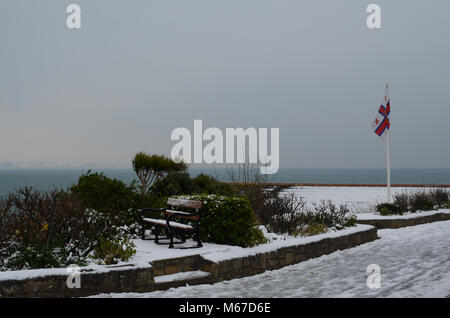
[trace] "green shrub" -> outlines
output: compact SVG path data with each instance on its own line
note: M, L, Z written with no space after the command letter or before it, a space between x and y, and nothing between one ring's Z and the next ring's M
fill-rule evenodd
M237 193L231 184L224 183L217 180L211 176L203 174L199 174L195 178L191 178L188 172L182 171L184 172L172 172L163 178L157 180L150 189L151 194L162 197L167 197L176 195L197 193L224 195L232 195Z
M112 240L101 238L93 253L93 258L98 259L100 263L108 265L112 264L116 264L120 261L126 261L130 259L136 252L135 246L133 242L127 237L120 238L116 238Z
M395 204L389 203L381 203L383 204L378 204L376 207L377 211L383 216L394 215L401 215L402 213L402 212L399 206Z
M176 162L169 158L163 155L149 154L144 153L146 152L138 152L132 160L133 170L135 171L140 183L139 187L142 195L149 194L149 190L153 183L165 176L169 173L176 171L183 171L187 170L187 166L183 161L179 162Z
M216 180L214 177L202 173L198 175L192 180L193 184L193 189L192 193L204 193L208 194L229 195L235 195L237 192L233 185Z
M344 227L349 227L356 226L357 222L357 216L355 215L351 215L351 216L347 218L346 222L344 223Z
M125 183L119 180L106 177L103 173L93 173L89 170L86 174L80 176L78 182L71 187L71 191L89 208L102 212L105 212L120 216L124 224L130 224L136 221L136 210L138 203L139 197L134 191L134 187L126 185Z
M204 202L202 209L202 215L200 221L200 237L202 241L220 244L234 245L244 247L252 246L266 242L262 232L257 227L257 223L249 202L247 198L236 196L224 196L200 194L185 196L181 197Z
M150 191L153 194L160 197L166 197L175 195L186 194L190 194L194 192L194 186L193 181L190 177L189 172L171 172L167 176L156 181L151 188Z
M301 225L297 227L295 231L293 231L292 235L297 236L309 236L321 234L325 233L328 231L328 227L324 224L316 223L312 223L314 224L301 224Z
M10 270L34 269L39 268L52 268L65 267L71 264L75 263L79 265L84 265L85 263L81 258L77 259L71 257L64 247L64 244L58 244L48 245L37 243L21 243L10 250L13 252L4 262L3 267Z

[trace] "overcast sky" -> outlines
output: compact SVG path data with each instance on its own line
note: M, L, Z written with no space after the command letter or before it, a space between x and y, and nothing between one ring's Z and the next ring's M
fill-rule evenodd
M193 129L193 119L202 119L204 127L233 127L280 128L280 167L316 167L385 167L385 146L371 130L371 123L383 98L385 82L389 82L391 99L391 161L393 167L450 167L450 0L419 1L305 0L163 0L153 1L73 0L82 7L82 29L72 31L66 27L66 8L72 1L1 0L0 5L0 162L19 162L92 163L108 166L128 166L134 153L141 151L169 154L174 142L170 140L171 131L178 126ZM371 2L381 5L381 29L368 29L366 8Z

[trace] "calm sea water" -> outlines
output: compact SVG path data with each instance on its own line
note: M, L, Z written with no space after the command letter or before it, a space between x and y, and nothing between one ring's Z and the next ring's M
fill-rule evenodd
M381 184L386 182L386 173L385 169L281 169L278 173L269 177L270 182L322 183L358 183ZM30 186L36 189L47 190L55 187L62 188L66 188L75 183L80 175L86 172L86 170L76 169L57 169L53 170L47 169L0 169L0 195L4 195L19 187ZM450 168L444 169L392 169L391 174L391 182L403 184L450 184ZM130 169L100 170L105 173L108 177L116 178L128 183L136 178L134 172ZM194 176L202 172L215 176L224 181L229 181L230 178L225 169L190 169L190 173Z

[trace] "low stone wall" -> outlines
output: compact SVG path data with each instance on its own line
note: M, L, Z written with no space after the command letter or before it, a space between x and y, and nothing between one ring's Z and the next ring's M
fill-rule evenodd
M394 229L403 227L412 226L439 221L443 221L450 220L450 213L437 213L435 214L415 217L415 218L382 219L377 219L357 220L357 223L361 224L365 224L374 226L378 229L388 229L386 228Z
M81 288L69 288L67 285L68 274L49 275L21 280L22 279L4 280L0 281L0 297L79 297L93 295L101 293L124 292L146 292L154 290L154 279L152 267L138 268L131 266L125 266L123 267L117 267L105 272L87 271L81 270Z
M176 273L183 272L193 271L199 269L201 264L205 261L199 254L195 255L159 260L151 262L152 266L154 270L154 276L169 275Z
M376 228L372 228L367 230L350 234L345 236L330 238L325 238L316 242L294 246L281 248L275 251L268 252L240 258L230 259L224 260L217 263L206 261L199 265L201 270L211 272L216 278L216 282L226 280L254 275L262 273L267 270L274 270L289 265L291 265L340 250L351 248L378 239Z
M201 255L197 255L154 261L147 267L124 266L111 268L107 271L96 272L95 270L81 272L81 288L68 288L66 282L68 275L63 274L24 279L0 280L0 297L76 297L93 295L103 293L138 292L146 292L165 289L189 283L191 285L205 283L211 283L258 274L268 270L278 269L285 266L295 264L309 259L331 253L338 250L343 250L378 239L376 227L372 227L367 230L363 230L339 237L325 238L317 241L299 245L279 248L273 251L242 257L215 262L205 259ZM180 272L186 272L200 270L213 274L207 277L184 282L180 281L160 284L155 284L154 276L168 275Z

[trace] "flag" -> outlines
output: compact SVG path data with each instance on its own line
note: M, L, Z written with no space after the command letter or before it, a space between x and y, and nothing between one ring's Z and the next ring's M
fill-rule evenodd
M372 124L373 131L380 137L384 137L384 134L387 129L390 129L390 121L389 117L390 113L390 100L388 92L388 87L386 87L385 97L384 98L383 102L380 106L376 117Z

